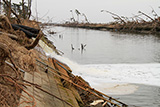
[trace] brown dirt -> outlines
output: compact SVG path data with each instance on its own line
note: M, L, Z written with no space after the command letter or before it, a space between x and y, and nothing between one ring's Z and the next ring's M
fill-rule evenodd
M5 69L0 69L0 107L17 107L20 102L19 101L20 95L21 97L21 92L24 86L23 82L22 81L23 77L23 73L18 70L17 68L23 69L24 71L29 72L33 72L37 71L37 66L34 64L36 63L35 58L37 57L36 55L36 51L34 50L28 50L24 47L26 44L30 44L32 41L31 39L27 38L23 32L18 30L16 31L15 31L12 29L8 28L8 26L4 27L6 28L3 27L3 29L0 29L0 32L7 33L7 34L0 34L0 44L1 42L2 46L0 46L0 60L1 58L0 64L0 68L4 68ZM18 37L18 40L13 40L7 35L10 34L12 34ZM13 67L8 65L3 61L7 61L10 63L15 64L15 66ZM6 23L2 22L1 25L5 25ZM7 52L5 51L9 51L9 55L5 53ZM12 61L10 59L11 57ZM3 47L5 46L6 48Z

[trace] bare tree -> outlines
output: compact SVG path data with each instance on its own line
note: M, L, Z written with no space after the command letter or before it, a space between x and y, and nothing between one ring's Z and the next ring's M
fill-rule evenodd
M24 0L22 0L22 10L23 14L22 15L25 20L25 6L24 8L25 3Z
M8 0L7 1L8 5L7 7L6 5L6 14L9 19L10 19L11 15L11 0L8 1Z
M148 15L141 11L138 11L138 13L140 13L153 21L155 20Z
M28 20L30 18L31 14L31 10L32 0L28 0Z
M113 14L113 18L117 20L119 20L123 23L126 23L120 16L116 14L106 10L101 10L101 12L106 12L111 14L112 16ZM114 17L115 16L117 17Z
M22 1L17 4L15 3L11 4L11 0L3 0L4 4L3 2L3 10L6 15L10 20L11 16L11 13L17 17L18 21L19 22L20 22L20 18L29 19L31 15L31 6L32 0L28 0L28 5L26 1L25 3L25 0L20 0Z
M132 16L133 20L135 18L138 23L139 21L142 22L146 22L143 18L139 17L143 14L135 15L133 13L133 18Z
M21 22L19 17L13 9L12 10L9 4L6 0L3 0L4 4L5 6L6 4L6 8L9 7L10 7L11 12L17 17L18 23L22 23ZM10 0L10 1L11 1L12 0Z
M159 17L155 10L151 7L152 9L152 13L156 20L158 17Z
M79 20L79 16L81 13L76 9L75 8L75 12L77 15L77 23Z
M82 12L82 16L84 16L86 22L89 23L87 16L83 13Z
M73 20L75 23L75 19L73 13L73 12L74 11L70 10L72 17L71 18L71 22Z

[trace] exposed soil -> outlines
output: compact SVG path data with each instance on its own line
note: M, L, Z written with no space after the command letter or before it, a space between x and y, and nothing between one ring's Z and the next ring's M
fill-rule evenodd
M6 24L5 20L1 20L0 37L0 107L14 107L18 106L19 102L19 97L20 99L22 88L23 90L24 85L22 81L23 77L23 73L18 69L22 69L26 71L27 72L35 72L37 69L35 65L36 52L35 54L34 50L28 50L24 47L26 44L30 44L33 40L26 37L24 33L23 32L18 30L16 31L6 26L4 27L2 26L6 25ZM11 35L11 34L17 37L19 39L15 40L10 38L9 35ZM12 66L6 63L6 61L11 64L12 64Z

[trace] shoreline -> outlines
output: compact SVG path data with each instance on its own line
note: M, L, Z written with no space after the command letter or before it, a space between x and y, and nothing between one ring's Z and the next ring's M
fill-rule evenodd
M93 30L108 31L120 33L129 33L133 34L131 33L136 34L149 34L158 35L160 34L159 30L160 32L160 28L157 24L157 27L153 28L155 27L148 27L152 25L152 23L148 22L148 24L147 25L143 25L143 23L140 23L140 25L138 25L135 27L134 28L131 24L130 26L130 23L126 24L106 24L90 23L70 23L64 24L48 23L42 23L42 25L49 26L60 26L65 27L78 28L89 29ZM153 30L154 29L156 30Z
M7 94L12 93L9 97L7 97L4 103L0 103L0 106L10 106L15 105L20 107L27 106L43 106L47 105L47 107L55 107L59 106L64 107L69 106L74 107L85 106L89 106L92 101L99 99L103 99L103 102L108 102L103 105L110 107L109 105L122 106L127 106L126 104L119 101L113 98L111 99L115 102L109 101L109 96L106 98L102 97L102 93L100 93L95 89L89 86L89 85L83 78L79 76L73 76L72 71L68 66L68 65L58 60L53 57L49 57L45 55L45 51L49 49L49 52L54 52L56 49L52 43L53 47L45 43L49 41L43 41L42 47L38 43L41 37L39 36L45 36L41 31L36 35L36 39L32 40L32 39L27 37L26 35L30 36L31 32L27 29L35 29L36 27L32 25L37 25L35 26L39 27L37 23L33 21L34 22L27 20L23 25L19 24L15 26L20 26L19 30L10 28L6 28L5 23L10 26L12 22L4 20L5 25L2 24L0 29L2 32L0 39L1 59L0 66L2 70L0 77L0 82L3 82L3 84L0 84L0 90L2 89L3 93ZM5 60L9 61L10 65L5 64ZM23 75L19 75L23 69ZM5 17L7 20L7 17L3 16L2 19ZM1 92L2 98L4 95ZM26 28L25 30L20 27ZM4 81L5 78L8 81ZM14 38L12 37L14 33ZM17 90L17 93L14 91ZM9 101L9 104L6 103ZM10 85L7 84L14 84Z

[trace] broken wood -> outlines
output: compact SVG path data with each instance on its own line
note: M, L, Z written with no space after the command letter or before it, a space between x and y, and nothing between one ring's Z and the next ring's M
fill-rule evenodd
M121 107L117 104L112 102L111 100L113 100L113 101L118 103L122 105L123 107L127 107L127 105L119 101L118 100L111 97L98 91L93 88L89 87L91 86L85 85L85 83L81 80L79 78L79 80L83 85L83 86L79 84L75 81L74 82L72 78L76 77L71 73L70 74L71 77L70 77L67 75L63 73L58 70L55 69L40 61L36 59L36 61L42 64L55 71L59 73L60 74L58 74L54 72L52 72L49 70L47 70L60 78L65 80L66 81L79 88L90 93L91 94L101 99L102 99L107 102L113 105L116 105L117 107ZM109 100L101 96L99 95L103 95L108 98L109 98ZM64 70L64 66L61 65L61 66ZM65 69L65 70L69 71L66 69Z
M36 46L43 35L42 31L40 31L38 35L34 41L33 41L31 45L28 46L28 45L24 47L27 48L29 50L34 48Z
M147 17L153 21L155 20L148 15L143 12L139 11L138 13L140 13L145 16Z
M116 14L106 10L101 10L101 12L105 12L104 11L111 14L111 15L115 16L120 20L122 21L120 22L126 23L120 16Z

